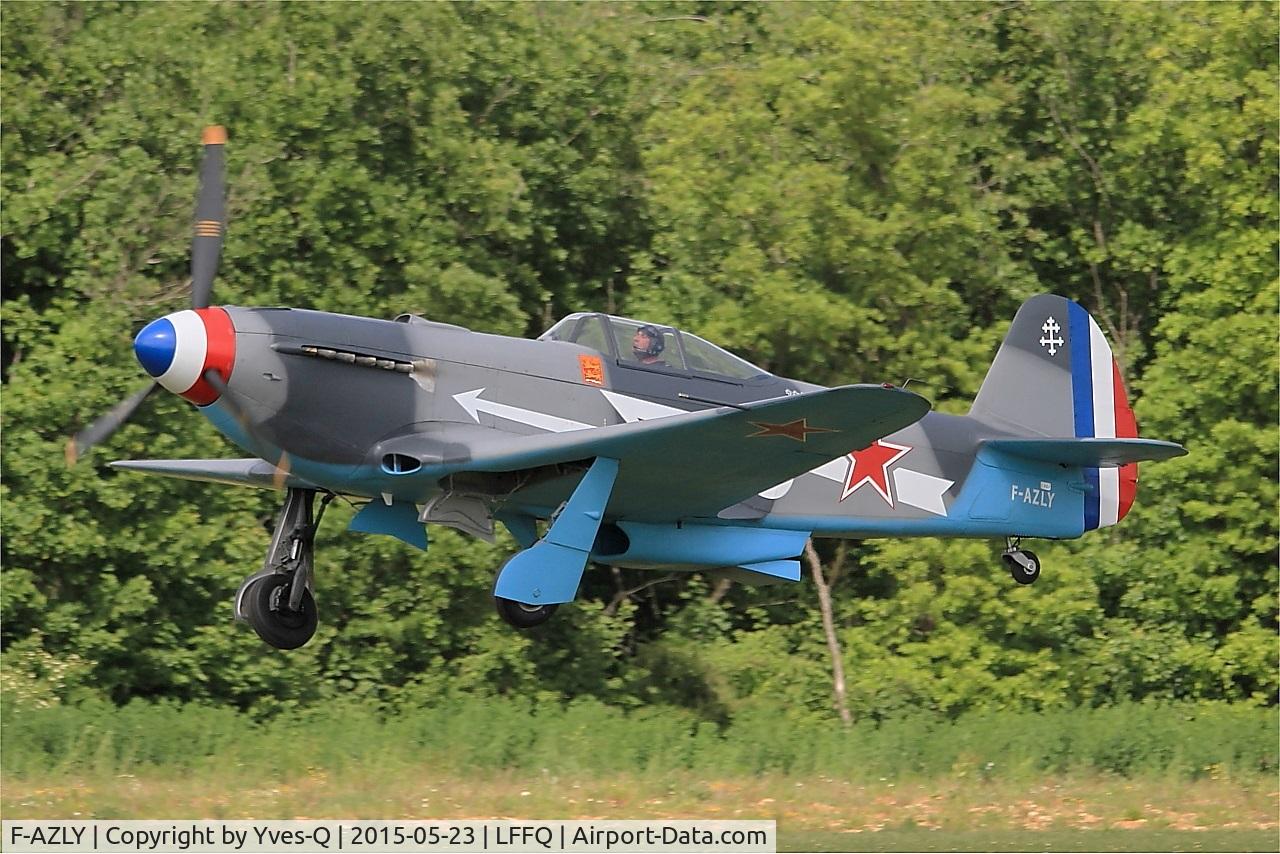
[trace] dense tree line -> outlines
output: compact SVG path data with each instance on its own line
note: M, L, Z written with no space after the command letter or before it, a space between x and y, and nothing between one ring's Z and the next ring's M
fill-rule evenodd
M491 615L490 578L513 544L490 545L439 529L426 556L387 538L342 534L351 510L335 504L319 536L321 634L303 651L276 655L230 623L230 595L262 557L278 495L115 474L110 459L236 455L199 415L173 395L155 395L138 418L74 469L63 465L64 438L141 382L129 343L141 322L184 306L199 127L228 125L230 229L215 295L223 304L299 306L385 317L409 311L487 331L535 335L568 310L606 310L681 324L776 372L821 382L917 380L942 411L964 412L1018 303L1036 292L1058 292L1084 303L1112 336L1144 434L1186 443L1190 456L1144 470L1138 504L1124 526L1041 549L1047 577L1028 590L1010 585L992 543L921 540L822 544L854 717L883 716L907 707L1040 709L1153 697L1275 703L1277 554L1277 13L1274 4L756 4L667 2L636 4L8 4L3 13L3 647L5 682L35 696L167 697L269 711L344 694L412 707L455 692L597 697L620 706L669 702L721 720L760 703L818 717L830 714L830 672L812 584L760 590L602 569L589 572L580 602L536 634L515 634Z

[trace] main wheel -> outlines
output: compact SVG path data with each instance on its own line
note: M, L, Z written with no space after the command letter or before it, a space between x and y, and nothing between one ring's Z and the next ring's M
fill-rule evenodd
M518 629L529 629L545 623L555 612L558 606L554 604L535 606L504 598L495 596L494 600L497 611L504 621Z
M271 574L255 579L244 592L242 601L246 617L255 631L263 641L279 649L296 649L307 643L313 637L318 625L318 614L315 602L310 590L304 590L299 611L289 609L291 578L282 574Z
M1002 554L1002 558L1008 567L1013 580L1021 585L1029 585L1033 583L1039 578L1041 567L1039 560L1035 553L1028 550L1019 550L1015 552Z

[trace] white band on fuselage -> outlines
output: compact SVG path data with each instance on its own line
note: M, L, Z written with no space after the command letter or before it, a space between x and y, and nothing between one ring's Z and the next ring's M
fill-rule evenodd
M184 310L167 316L175 331L175 351L173 360L168 369L157 380L162 387L176 394L183 394L199 380L204 367L207 351L207 332L202 318L193 310Z

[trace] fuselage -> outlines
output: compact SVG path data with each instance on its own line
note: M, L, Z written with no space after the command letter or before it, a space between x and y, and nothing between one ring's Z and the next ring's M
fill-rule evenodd
M591 429L783 396L822 387L764 373L733 377L695 368L694 339L667 363L647 366L613 343L592 347L568 340L531 340L481 333L408 315L392 321L296 309L227 308L203 310L207 341L202 365L223 377L221 392L202 378L186 394L223 434L251 454L281 465L312 484L336 492L423 505L449 488L451 474L467 471L468 449L479 440ZM812 532L816 535L858 537L902 535L998 536L1013 533L1060 537L1078 536L1082 488L1078 472L1048 464L980 458L980 442L1011 434L970 417L929 413L917 423L746 500L698 523ZM494 506L545 519L555 511L557 491L544 479L490 496ZM202 354L178 339L173 364L186 363L177 385L189 381ZM170 323L179 336L195 328L194 312L179 312ZM219 319L223 312L234 337L231 358ZM673 476L671 489L680 489L679 477L715 477L709 470ZM152 354L147 370L174 369Z

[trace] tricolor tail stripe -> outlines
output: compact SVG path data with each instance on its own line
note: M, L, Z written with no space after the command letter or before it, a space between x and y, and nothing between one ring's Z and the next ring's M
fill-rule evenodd
M1113 383L1116 419L1116 437L1121 438L1138 438L1136 418L1128 402L1118 365L1113 361ZM1138 463L1130 463L1118 468L1119 494L1117 521L1124 518L1131 508L1136 497L1138 478Z
M1076 437L1092 437L1094 428L1091 360L1089 327L1091 319L1082 307L1075 303L1068 301L1072 387L1074 410L1075 432Z
M1111 348L1096 321L1078 304L1069 301L1069 319L1075 435L1080 438L1098 438L1137 437L1136 425ZM1133 464L1122 467L1089 467L1084 469L1084 478L1089 488L1085 497L1084 520L1086 530L1114 525L1128 512L1136 495L1137 465Z

